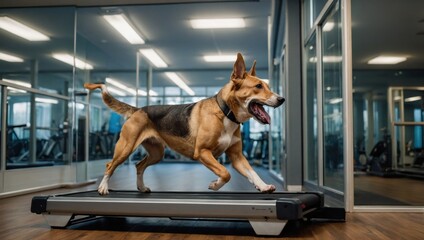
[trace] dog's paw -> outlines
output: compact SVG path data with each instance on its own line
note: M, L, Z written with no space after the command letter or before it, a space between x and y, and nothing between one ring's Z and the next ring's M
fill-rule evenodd
M218 180L213 181L210 183L208 188L211 190L217 191L218 190L226 183L222 180L221 179L221 178L216 179Z
M140 188L139 186L138 189L139 191L145 193L150 193L151 191L151 189L145 186Z
M273 185L266 185L261 188L259 188L257 189L263 193L271 193L275 191L276 189L277 188Z
M100 195L108 195L109 193L108 189L100 186L99 185L98 192Z

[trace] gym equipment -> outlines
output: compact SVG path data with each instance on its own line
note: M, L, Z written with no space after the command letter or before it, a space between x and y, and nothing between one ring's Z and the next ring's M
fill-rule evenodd
M143 193L136 191L110 191L109 195L101 196L95 191L90 191L48 196L36 196L32 198L31 212L44 215L49 225L53 227L65 227L78 221L77 215L86 215L90 217L99 216L128 216L151 217L186 218L221 220L245 220L249 221L257 235L279 235L289 220L313 219L328 220L345 220L345 210L341 208L324 208L324 194L317 192L305 192L291 193L287 192L267 194L260 193L232 192L159 192Z
M396 176L396 174L392 167L392 163L393 159L391 147L392 147L391 138L387 131L387 129L383 128L383 139L376 144L371 151L369 155L369 159L368 164L369 165L368 172L369 174L374 175L385 177L392 177ZM399 150L397 151L398 155L399 155Z

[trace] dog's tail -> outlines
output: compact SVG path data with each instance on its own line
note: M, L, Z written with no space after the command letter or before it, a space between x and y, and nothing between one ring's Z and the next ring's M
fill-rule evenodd
M90 90L101 89L102 91L102 98L104 103L110 108L114 111L122 115L126 118L130 117L132 114L138 110L138 108L132 106L120 101L115 98L109 93L105 84L103 83L85 83L83 87Z

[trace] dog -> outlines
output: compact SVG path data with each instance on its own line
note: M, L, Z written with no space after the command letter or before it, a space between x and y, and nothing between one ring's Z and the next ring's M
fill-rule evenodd
M252 118L262 124L270 124L270 117L263 107L264 105L276 108L283 104L286 99L271 91L267 83L257 77L255 69L256 63L255 60L249 72L247 72L242 54L238 53L229 82L214 96L195 103L179 105L166 105L148 106L137 108L117 100L109 93L104 83L87 83L83 85L87 90L101 89L103 102L114 111L122 115L127 119L122 128L119 139L116 144L113 159L106 164L106 170L98 189L100 195L108 194L108 182L117 167L124 162L135 149L141 144L148 153L141 161L136 164L137 176L137 189L142 192L152 192L144 183L143 175L147 167L159 162L163 158L165 145L179 153L194 160L200 161L219 178L209 184L209 189L217 191L230 180L231 176L226 168L217 161L217 157L225 153L231 161L233 167L261 192L268 193L275 192L276 186L267 184L256 173L242 153L242 144L240 124Z

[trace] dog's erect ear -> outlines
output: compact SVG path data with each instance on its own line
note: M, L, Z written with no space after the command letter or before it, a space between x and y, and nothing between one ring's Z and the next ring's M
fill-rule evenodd
M246 69L244 60L241 54L242 53L238 53L237 55L237 59L235 63L234 64L233 71L231 77L231 79L244 79L246 75Z
M256 64L256 60L255 60L249 72L249 75L254 76L256 76L256 71L255 70Z

